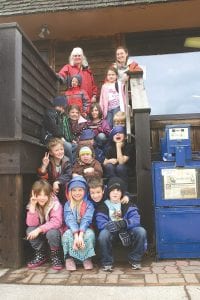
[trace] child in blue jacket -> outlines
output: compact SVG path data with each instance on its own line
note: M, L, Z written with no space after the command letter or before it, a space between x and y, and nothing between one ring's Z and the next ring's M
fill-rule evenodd
M64 219L67 229L62 237L62 242L65 260L66 269L69 271L75 271L76 269L75 259L83 263L84 269L89 270L93 268L91 257L95 255L94 247L95 243L95 236L94 232L90 227L93 218L94 208L91 202L87 198L87 184L85 179L81 176L75 176L69 183L67 189L67 201L64 207Z
M134 270L141 269L141 263L142 255L144 254L146 245L146 232L144 228L140 226L140 216L138 212L138 208L130 202L126 204L121 204L121 199L123 196L125 189L125 184L122 179L117 177L114 177L108 181L108 191L109 199L108 199L96 207L96 223L97 227L100 232L98 238L99 245L100 249L101 260L102 266L104 271L111 272L113 269L113 263L114 261L112 253L112 245L114 240L119 239L121 240L123 246L130 246L130 251L128 257L129 262Z

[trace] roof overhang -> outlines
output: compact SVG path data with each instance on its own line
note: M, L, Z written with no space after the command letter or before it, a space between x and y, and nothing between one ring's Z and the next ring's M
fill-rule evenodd
M4 17L0 16L0 23L17 22L30 39L34 41L39 39L38 35L43 24L47 24L50 33L47 39L66 40L71 40L75 39L102 36L107 36L127 32L139 32L161 30L191 28L196 28L200 27L200 20L199 16L200 8L200 0L191 0L189 1L181 1L149 4L135 4L135 5L115 7L76 11L68 11L22 15Z

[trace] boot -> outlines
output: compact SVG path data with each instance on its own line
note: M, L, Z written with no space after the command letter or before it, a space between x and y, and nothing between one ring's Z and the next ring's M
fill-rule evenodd
M27 267L31 269L34 269L45 263L47 259L45 250L43 249L39 249L41 250L35 250L35 254L33 259L27 264Z
M51 258L52 268L55 270L61 270L63 267L62 261L60 256L60 252L59 249L51 249Z

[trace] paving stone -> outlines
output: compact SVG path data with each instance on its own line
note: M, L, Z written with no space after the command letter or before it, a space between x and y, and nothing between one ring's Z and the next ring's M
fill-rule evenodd
M118 280L119 285L126 285L124 284L131 285L144 285L145 281L144 276L140 275L136 276L132 275L133 276L129 275L123 275L119 276L119 282Z
M196 278L195 274L183 274L184 277L186 282L189 283L199 283L199 281L197 277Z
M162 267L152 267L152 273L159 274L165 274L166 273L164 268Z
M68 272L67 274L65 273L58 273L60 272L52 274L47 274L45 278L49 279L53 278L58 279L59 278L66 279L70 276Z
M145 274L145 280L146 284L157 284L158 283L158 279L156 274Z
M55 285L65 285L66 284L66 280L60 279L54 279L56 278L52 279L45 278L42 282L42 284Z
M187 266L183 267L180 267L180 272L183 273L195 273L193 274L197 273L200 273L200 267L196 266Z
M83 285L85 284L90 285L95 285L104 284L106 279L104 278L96 278L92 277L94 278L81 278L80 284Z
M158 282L164 284L170 284L175 285L181 283L185 283L185 279L183 278L182 274L158 274Z
M16 269L11 271L12 274L20 274L28 271L28 268L26 267L18 269Z
M200 266L200 260L190 260L189 264L192 266Z
M172 261L168 260L170 261L166 261L152 262L151 265L153 267L157 267L168 266L172 266L176 265L176 261Z
M0 277L4 276L9 270L10 269L0 269Z
M185 260L178 260L177 262L176 260L176 265L179 266L188 266L189 265L189 261Z
M177 267L175 266L167 266L163 269L167 272L165 273L179 273L179 271Z
M82 275L82 279L92 278L105 279L107 274L105 271L103 274L84 274Z
M117 284L119 279L119 275L118 275L111 273L112 274L108 274L106 278L106 283L111 284Z
M32 278L34 275L35 274L32 273L28 274L25 278L18 280L17 279L17 283L20 283L25 284L29 283Z
M45 274L35 274L31 279L30 283L33 284L37 284L41 283L41 281L45 278Z
M80 284L80 282L82 275L74 274L73 274L69 276L66 282L67 286L69 284Z

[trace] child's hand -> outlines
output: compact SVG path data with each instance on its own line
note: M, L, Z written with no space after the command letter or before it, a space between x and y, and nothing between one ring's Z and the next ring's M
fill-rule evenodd
M53 184L53 191L56 195L58 193L60 188L59 183L59 181L55 181Z
M84 173L93 173L94 172L94 168L93 167L89 167L89 168L84 169Z
M45 155L42 160L42 167L44 167L46 169L48 167L49 163L49 153L47 152L45 152Z
M85 247L85 245L83 237L83 232L80 232L79 235L79 249L84 249Z
M123 204L127 204L129 201L129 197L125 195L125 196L122 197L121 202Z
M110 160L109 158L109 163L113 164L113 165L117 164L118 161L116 160L118 159L112 158Z
M27 236L27 240L32 240L38 237L38 236L41 232L41 230L39 227L30 232Z
M30 201L30 209L29 209L32 213L36 210L35 209L37 202L37 198L36 194L32 191Z
M78 250L79 248L79 241L78 234L75 234L74 237L73 248L74 250Z
M122 148L124 144L124 142L120 141L116 141L116 147Z

